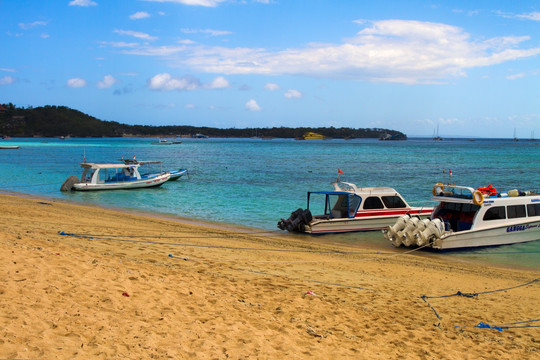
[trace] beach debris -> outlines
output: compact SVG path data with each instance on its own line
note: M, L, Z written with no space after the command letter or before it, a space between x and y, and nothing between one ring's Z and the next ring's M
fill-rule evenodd
M309 326L306 330L307 333L312 336L317 337L321 337L322 339L322 335L321 335L316 332L310 327Z
M305 294L305 295L318 296L318 295L313 292L314 291L308 290Z
M481 321L474 327L483 328L489 328L497 330L501 332L503 331L503 327L496 326L494 325L490 325Z
M130 297L130 296L127 292L123 292L122 295L122 296L126 297Z
M186 256L187 257L181 257L175 256L171 254L169 254L168 257L172 258L181 259L187 261L190 259Z

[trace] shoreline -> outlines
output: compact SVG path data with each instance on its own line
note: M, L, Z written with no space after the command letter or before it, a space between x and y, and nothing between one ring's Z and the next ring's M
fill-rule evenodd
M34 199L59 202L69 204L107 210L153 218L178 222L184 224L216 229L264 236L281 237L301 240L323 245L334 245L347 248L368 250L373 252L397 254L412 254L428 258L436 258L447 257L449 262L463 262L468 264L528 271L540 271L540 267L533 267L529 265L522 265L488 261L484 254L478 253L459 254L462 251L440 251L432 249L424 249L420 250L407 248L396 248L392 246L385 246L381 241L370 239L366 241L359 240L354 242L345 240L338 234L320 235L295 234L277 230L269 230L261 228L242 226L237 224L223 223L194 219L173 214L161 213L142 210L87 203L66 199L7 190L0 190L0 196L3 194ZM345 236L373 237L375 232L346 233ZM468 259L473 256L483 256L485 259ZM473 251L475 249L469 249L462 252Z
M540 271L458 262L438 257L402 253L382 254L367 248L312 242L296 236L273 236L185 222L91 205L74 204L61 199L1 193L0 244L3 265L0 292L5 316L0 319L3 330L0 349L0 358L194 358L331 358L464 358L524 358L537 356L540 351L540 327L519 328L509 324L537 319L540 303ZM501 330L475 327L480 322L505 327ZM528 322L521 325L538 326L539 322ZM458 292L472 296L457 296Z

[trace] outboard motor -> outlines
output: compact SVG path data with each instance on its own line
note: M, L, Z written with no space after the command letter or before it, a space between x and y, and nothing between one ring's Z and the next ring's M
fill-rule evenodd
M396 239L405 245L405 242L410 243L408 239L407 238L407 234L416 228L417 223L421 220L418 216L411 216L409 220L407 220L406 225L402 230L398 231L396 235Z
M426 229L418 233L416 240L417 245L422 246L428 243L432 238L438 239L443 235L445 231L445 227L443 221L437 218L432 220L427 224Z
M290 232L295 232L293 231L301 232L305 232L305 225L312 221L312 215L309 209L302 210L304 209L300 208L290 214L292 215L287 219L282 219L278 222L277 226L282 230L286 230Z
M407 221L411 218L410 214L406 214L399 217L396 222L393 226L389 226L383 231L386 238L388 240L394 243L395 247L400 246L401 242L400 240L397 240L397 232L402 230L406 225ZM396 242L399 241L399 243Z

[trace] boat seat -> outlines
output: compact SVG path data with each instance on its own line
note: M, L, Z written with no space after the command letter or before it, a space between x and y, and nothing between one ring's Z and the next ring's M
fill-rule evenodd
M339 210L332 210L332 218L342 218L343 216L342 212Z

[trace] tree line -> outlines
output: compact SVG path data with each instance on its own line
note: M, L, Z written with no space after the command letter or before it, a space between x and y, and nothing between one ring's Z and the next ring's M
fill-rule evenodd
M58 137L62 136L81 137L113 137L136 136L194 136L199 133L211 137L227 137L246 138L250 137L285 138L301 138L305 132L315 132L330 138L379 138L386 134L406 140L406 135L398 131L378 128L351 128L319 127L315 128L301 127L296 128L284 127L262 128L218 128L181 125L158 126L122 124L114 121L104 121L65 106L46 106L21 108L9 103L0 105L0 135L6 137Z

